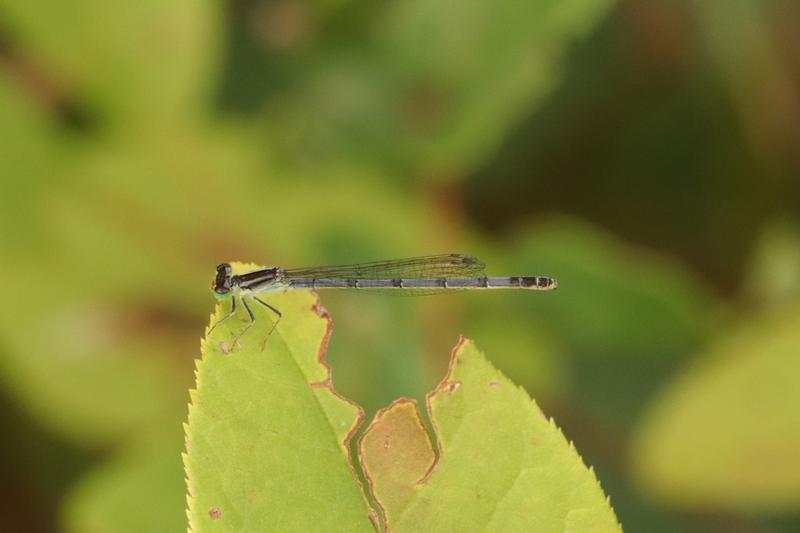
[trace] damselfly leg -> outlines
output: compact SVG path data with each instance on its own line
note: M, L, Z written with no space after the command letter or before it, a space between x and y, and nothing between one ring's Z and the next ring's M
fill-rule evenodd
M207 336L209 336L213 332L215 328L228 319L233 316L236 312L237 307L236 306L236 297L231 297L231 309L229 313L221 319L214 324L208 331Z
M237 309L236 298L240 299L242 307L246 310L249 318L249 322L242 331L235 335L232 341L232 350L239 346L239 341L249 330L256 322L256 316L247 302L247 296L235 296L231 298L232 303L230 312L216 323L212 327L209 331L209 335L220 324L235 314ZM274 307L256 296L248 296L251 298L276 315L276 318L261 344L261 349L264 349L267 341L275 330L277 326L282 318L282 313Z
M235 349L238 344L239 339L255 324L255 318L254 314L248 305L246 300L242 297L241 302L243 306L249 315L250 321L244 329L232 339L232 347Z
M274 331L281 320L283 315L279 310L267 303L262 300L256 296L253 296L253 299L274 313L277 317L262 343L261 347L262 351L265 349L266 343Z

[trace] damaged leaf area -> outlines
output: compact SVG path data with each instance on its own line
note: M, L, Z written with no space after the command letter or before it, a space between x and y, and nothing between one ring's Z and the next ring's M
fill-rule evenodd
M204 341L196 372L196 388L191 393L184 459L187 480L189 531L501 531L619 531L617 520L595 477L557 427L544 416L527 394L492 367L471 342L462 339L453 352L447 376L425 401L433 435L428 430L415 401L401 398L377 414L358 441L358 458L350 456L350 441L363 420L363 410L334 391L324 355L333 324L313 293L299 292L271 295L268 301L284 314L279 326L264 344L274 318L263 306L251 305L257 321L236 346L231 341L250 322L245 311L220 324ZM210 322L214 324L229 312L229 302L221 302ZM358 459L368 485L362 487L354 462Z
M428 413L436 434L438 449L436 454L414 403L406 400L396 402L376 416L359 441L359 454L374 498L380 505L384 528L394 531L568 531L619 532L620 526L592 470L586 467L572 444L568 442L552 420L548 420L525 392L492 367L471 342L462 339L453 352L447 376L426 399Z
M374 531L370 511L349 459L348 443L364 416L361 408L334 393L324 356L333 323L314 295L305 291L271 296L269 302L284 313L278 329L264 342L275 317L261 305L251 305L256 321L236 347L231 340L250 322L244 309L215 328L202 344L202 358L197 362L195 390L191 392L184 459L187 480L189 527L191 531ZM214 324L229 312L230 302L221 302L210 322Z

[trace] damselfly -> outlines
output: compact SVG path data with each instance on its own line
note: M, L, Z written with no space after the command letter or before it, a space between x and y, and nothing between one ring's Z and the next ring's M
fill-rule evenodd
M235 314L238 300L249 316L249 324L233 338L233 346L255 323L255 315L248 304L248 300L258 303L273 313L276 317L264 341L272 334L283 316L280 311L260 298L258 294L289 290L300 290L351 289L360 291L418 295L443 293L453 291L491 289L504 289L551 290L557 288L557 281L551 277L533 276L488 277L484 273L484 264L475 257L458 254L445 254L430 256L355 264L291 269L273 267L238 273L227 262L218 266L210 288L218 299L231 299L230 312L213 326L208 333Z

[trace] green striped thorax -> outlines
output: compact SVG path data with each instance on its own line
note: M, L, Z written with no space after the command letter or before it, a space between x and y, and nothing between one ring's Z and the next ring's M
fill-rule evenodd
M283 288L283 271L276 267L251 269L242 272L241 269L250 265L223 263L218 266L211 284L211 289L216 298L220 300L228 298L231 294L248 293L254 293L279 290ZM237 274L233 274L235 266L241 271Z

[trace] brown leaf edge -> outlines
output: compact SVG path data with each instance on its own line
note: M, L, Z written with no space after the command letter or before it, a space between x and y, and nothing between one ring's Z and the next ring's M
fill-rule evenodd
M333 328L333 320L328 310L320 304L319 295L315 292L315 303L311 305L311 310L326 321L326 329L318 350L317 360L326 370L327 375L326 379L316 382L309 383L309 387L313 389L320 388L327 388L329 392L342 401L356 408L358 413L356 419L342 442L347 455L347 462L355 481L358 485L363 499L370 512L369 518L376 530L380 532L378 514L371 504L359 477L352 451L351 443L353 438L362 426L366 416L363 407L338 392L333 385L332 376L332 369L326 358L329 343Z
M311 306L310 310L326 321L326 328L318 349L317 360L325 369L327 377L320 381L308 383L311 389L326 388L338 399L356 408L357 416L355 421L343 440L342 445L346 453L347 461L354 480L358 485L366 506L369 510L369 519L377 531L381 530L380 526L381 520L369 500L357 472L351 446L351 441L362 425L366 416L364 410L360 405L340 394L333 386L332 369L326 358L331 335L333 330L333 320L329 312L320 302L319 295L314 291L315 302ZM196 386L188 391L190 398L187 414L187 421L183 423L185 451L182 455L182 461L184 466L185 484L187 491L187 506L186 511L188 522L187 530L191 533L191 511L193 496L193 488L188 471L189 440L188 413L192 408L195 402ZM200 341L201 357L195 360L194 378L196 385L198 377L198 367L206 356L206 344L211 322L216 314L216 307L214 313L210 313L209 322Z
M439 437L439 429L433 416L431 402L434 396L440 392L451 394L461 386L461 381L451 380L452 373L458 360L458 354L465 344L472 340L460 334L458 341L451 351L450 358L447 369L443 378L436 387L426 394L425 399L426 413L434 433L428 436L435 445L435 458L427 472L417 481L417 485L424 485L436 471L443 453ZM417 400L401 397L379 411L362 434L357 444L359 460L359 464L363 465L361 441L374 424L379 421L382 415L396 405L402 403L411 403L417 406ZM367 471L362 469L368 485L368 489L372 498L380 511L380 522L383 527L382 531L390 532L385 510L376 496L374 490L374 484ZM579 458L597 484L601 485L592 466L587 465L577 452L574 444L570 439L568 443L570 448ZM552 417L548 419L552 427L557 428L555 421ZM606 495L606 503L611 507L610 497ZM558 429L562 436L566 440L562 431Z
M432 414L431 400L439 392L450 394L459 388L461 384L459 381L451 381L451 376L458 358L458 351L471 340L460 334L458 341L451 351L448 366L443 378L436 387L426 394L425 403L428 420L433 430L433 434L427 434L434 446L435 458L425 474L417 481L417 485L424 485L434 473L442 456L441 444L438 437L439 430ZM378 411L359 439L357 444L359 464L364 465L361 443L364 437L376 423L380 421L382 416L396 405L404 403L411 403L418 409L417 400L401 397L394 401L386 407ZM378 507L380 512L380 522L382 526L382 531L388 532L390 530L387 519L385 510L376 496L374 490L374 482L366 470L362 468L372 499Z

